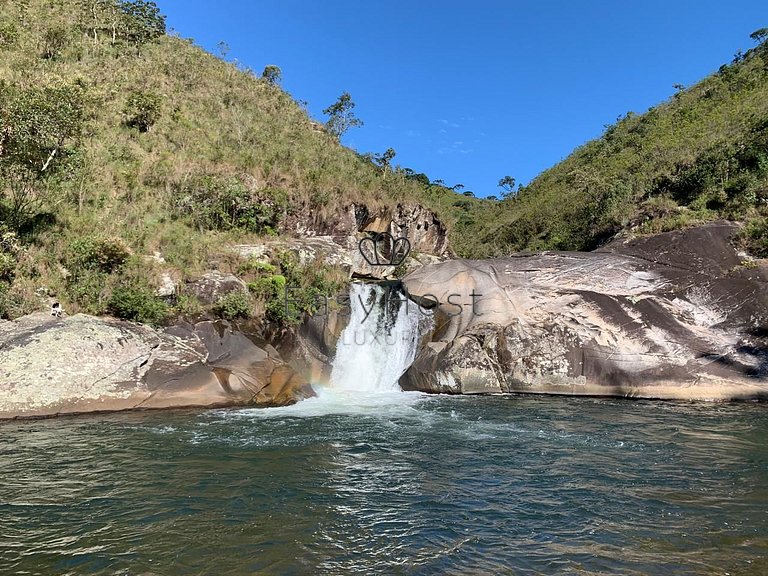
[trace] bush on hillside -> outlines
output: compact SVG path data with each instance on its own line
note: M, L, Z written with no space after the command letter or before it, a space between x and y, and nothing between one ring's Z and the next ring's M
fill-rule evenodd
M107 310L118 318L154 325L159 325L167 316L169 311L166 303L156 295L155 290L147 284L140 282L122 284L114 288L107 304Z
M220 299L216 305L215 310L218 315L227 320L246 319L250 317L252 306L248 294L238 290L225 295Z
M0 284L5 283L10 283L14 278L18 261L18 255L21 250L21 246L15 233L5 230L0 226Z
M177 186L173 196L174 210L177 215L189 217L197 227L203 230L239 230L256 233L274 233L286 208L286 198L284 193L276 190L266 190L257 195L250 190L241 180L235 177L199 176L192 178Z
M124 121L127 126L135 128L144 133L148 132L159 119L161 115L161 111L162 99L159 95L152 92L140 91L135 91L129 96L123 109Z
M120 238L104 238L93 236L87 236L71 242L67 250L66 261L68 267L73 274L81 270L92 270L109 274L120 269L125 264L131 253L129 249Z
M739 244L749 253L753 256L760 258L768 258L768 218L762 218L749 221L738 237Z

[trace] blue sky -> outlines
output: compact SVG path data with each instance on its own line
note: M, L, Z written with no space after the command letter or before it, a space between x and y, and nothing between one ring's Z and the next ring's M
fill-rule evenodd
M375 2L360 0L158 0L170 27L216 54L219 41L229 44L228 60L235 59L259 72L269 63L282 68L284 88L298 100L307 101L311 116L324 122L321 111L348 90L365 125L349 132L342 141L361 152L382 152L391 146L398 152L394 162L450 184L462 183L479 196L498 194L497 180L508 173L524 184L567 155L574 147L601 134L604 126L629 110L639 113L670 97L675 83L689 85L731 60L735 51L753 46L748 34L768 24L768 4L763 0L650 0L646 1L570 0L422 0Z

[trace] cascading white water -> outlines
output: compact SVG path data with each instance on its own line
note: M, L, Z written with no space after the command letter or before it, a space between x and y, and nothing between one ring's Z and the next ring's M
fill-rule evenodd
M377 285L353 284L350 290L350 320L338 341L329 385L312 384L317 396L289 406L239 411L237 414L262 418L282 417L286 415L301 417L314 417L332 414L346 414L403 417L418 414L416 406L423 398L423 392L402 392L397 381L414 360L420 338L433 323L432 313L421 308L398 291Z
M425 328L431 321L431 316L397 290L371 284L353 284L350 291L350 319L338 342L330 379L332 387L343 390L373 393L399 391L398 380L414 360L419 340Z

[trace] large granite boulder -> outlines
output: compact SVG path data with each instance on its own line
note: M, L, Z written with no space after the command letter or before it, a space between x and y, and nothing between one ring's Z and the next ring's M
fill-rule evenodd
M400 382L403 389L453 393L519 392L713 400L768 398L768 269L764 263L746 260L728 242L737 227L728 223L717 224L630 241L617 241L596 252L522 254L486 261L454 260L424 267L405 277L403 284L413 299L427 306L435 303L436 329Z
M163 330L154 330L146 326L107 318L98 318L81 314L61 319L42 314L34 314L15 321L0 324L0 418L26 417L125 409L233 406L270 406L290 404L314 394L307 381L295 374L271 346L259 346L223 321L182 324Z

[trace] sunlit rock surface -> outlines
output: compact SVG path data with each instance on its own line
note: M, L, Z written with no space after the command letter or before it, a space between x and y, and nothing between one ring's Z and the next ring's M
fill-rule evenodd
M205 407L243 405L285 405L313 395L311 387L281 360L276 351L269 346L259 347L243 334L234 330L225 322L203 322L156 330L140 325L107 318L98 318L79 314L65 319L53 318L44 314L35 314L0 324L0 418L7 418L143 408Z
M268 262L271 255L287 250L295 254L303 266L317 262L340 267L351 276L379 279L394 277L397 265L385 266L373 265L365 259L359 248L359 240L382 233L388 233L394 238L407 238L410 245L410 257L403 263L409 271L447 258L450 254L446 227L433 212L419 205L409 204L375 210L362 205L351 205L330 216L311 215L300 212L288 218L283 229L293 237L266 239L258 244L243 244L232 246L232 250L240 256Z
M737 229L733 224L719 223L626 242L617 241L596 252L522 254L486 261L455 260L424 267L406 276L403 283L413 298L423 303L438 301L436 330L400 383L403 389L453 393L519 392L716 400L768 398L768 287L765 263L745 261L728 242Z

